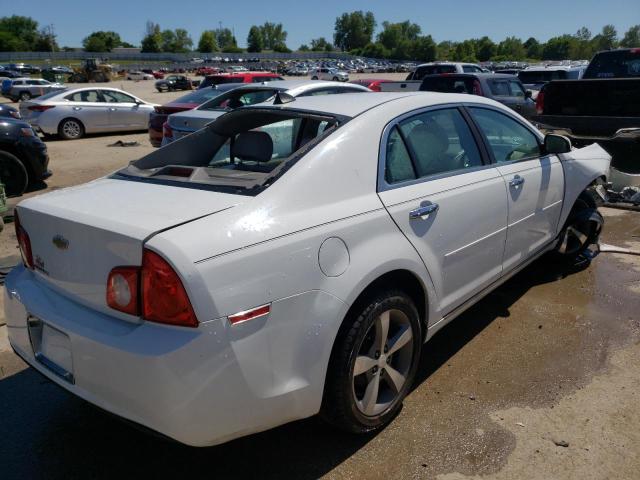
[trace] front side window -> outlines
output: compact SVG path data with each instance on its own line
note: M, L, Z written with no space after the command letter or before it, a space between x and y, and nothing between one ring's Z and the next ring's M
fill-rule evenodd
M104 90L103 89L102 94L106 102L111 103L135 103L135 99L132 97L121 92Z
M486 139L494 155L495 159L498 163L520 160L531 159L541 156L541 149L537 137L528 129L520 123L504 114L488 109L472 107L471 110L472 115Z
M511 92L507 81L494 80L489 82L491 91L494 96L505 97L511 96Z
M398 123L398 137L390 137L394 146L388 146L388 152L393 156L392 165L389 166L391 179L401 178L409 175L409 169L400 165L407 165L398 138L404 139L404 146L410 157L415 179L437 174L467 169L483 165L481 156L472 134L461 113L455 108L449 108L422 113Z
M519 81L511 80L509 82L509 86L511 94L511 96L518 97L525 97L525 91L522 85Z

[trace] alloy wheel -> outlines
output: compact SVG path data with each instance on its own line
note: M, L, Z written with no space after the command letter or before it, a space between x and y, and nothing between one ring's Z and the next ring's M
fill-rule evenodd
M353 366L352 377L352 387L355 403L359 411L364 415L370 417L380 415L394 405L400 398L400 393L405 385L411 366L413 355L413 332L409 318L404 312L396 309L390 309L380 314L371 325L366 333L360 346Z
M67 138L78 138L82 133L82 127L77 121L73 120L67 120L62 127L63 132Z
M562 233L560 242L558 246L558 252L563 255L572 256L581 252L597 240L601 232L604 222L603 218L596 208L590 208L583 200L578 200L576 211Z

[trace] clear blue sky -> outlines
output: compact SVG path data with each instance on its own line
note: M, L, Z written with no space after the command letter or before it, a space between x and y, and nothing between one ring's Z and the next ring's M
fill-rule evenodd
M43 26L52 23L61 46L79 46L86 35L95 30L112 30L118 32L124 40L134 44L140 44L147 19L159 23L162 28L187 28L196 44L202 30L217 28L220 21L224 27L233 28L240 46L245 46L247 33L252 24L261 24L266 21L281 22L289 33L287 43L293 49L320 36L332 39L335 18L347 10L370 10L374 13L379 26L384 20L395 21L409 20L420 25L424 33L432 35L436 41L474 38L487 35L495 41L514 35L525 39L532 36L542 40L564 33L574 33L582 26L587 26L594 34L600 31L603 25L610 23L616 27L620 36L631 26L640 23L640 0L427 0L358 0L354 1L324 0L212 0L206 1L184 0L102 0L28 0L21 2L7 0L2 15L17 14L31 16Z

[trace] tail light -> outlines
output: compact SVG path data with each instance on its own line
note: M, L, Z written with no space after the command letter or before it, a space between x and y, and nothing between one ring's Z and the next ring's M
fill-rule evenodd
M180 279L168 262L155 252L145 249L143 255L141 275L142 301L142 316L147 320L167 324L191 327L198 327L198 322L188 296Z
M536 108L537 114L542 115L544 112L544 97L545 95L543 90L540 90L536 99Z
M474 80L473 83L472 93L475 95L482 96L483 96L483 91L480 83L478 80Z
M106 296L108 306L117 310L133 315L139 315L139 307L138 296L140 267L115 267L109 274L107 282L107 291Z
M29 236L26 231L21 225L17 209L14 214L14 221L15 229L23 262L26 268L33 270L34 266L32 250Z
M106 297L108 306L116 310L133 315L140 316L146 320L165 324L189 327L197 327L199 323L196 317L187 293L178 275L168 262L155 252L145 249L143 252L142 267L128 266L114 268L108 275Z
M373 91L376 92L381 92L381 87L380 82L374 82L370 84L368 88Z
M28 107L27 106L28 110L38 112L43 112L47 110L55 108L55 106L53 105L33 105Z
M172 138L173 136L173 132L171 126L167 123L169 122L165 122L162 126L163 132L163 137L168 138Z

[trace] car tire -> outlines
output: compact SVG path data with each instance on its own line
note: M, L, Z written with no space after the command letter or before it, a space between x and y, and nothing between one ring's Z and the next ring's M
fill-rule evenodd
M320 415L325 421L348 432L363 433L381 429L391 421L400 410L404 398L413 384L420 357L423 336L421 323L417 309L410 297L403 292L395 289L378 292L359 303L354 312L347 317L341 327L334 345L328 369Z
M318 77L317 76L313 76L312 75L311 80L318 80Z
M583 253L591 245L598 243L600 234L605 221L597 208L597 204L592 195L588 191L584 191L578 198L574 204L561 231L556 249L556 253L568 261L573 261Z
M31 99L32 97L30 93L28 92L21 92L19 95L19 101L27 101Z
M339 80L338 77L333 77L333 79L332 80L336 82Z
M58 129L58 133L59 137L65 140L75 140L83 137L85 133L85 128L81 121L74 118L66 118L60 122Z
M25 166L17 157L10 153L2 151L0 151L0 178L5 187L5 192L8 197L14 197L21 196L25 191L29 182L29 178L27 170Z

